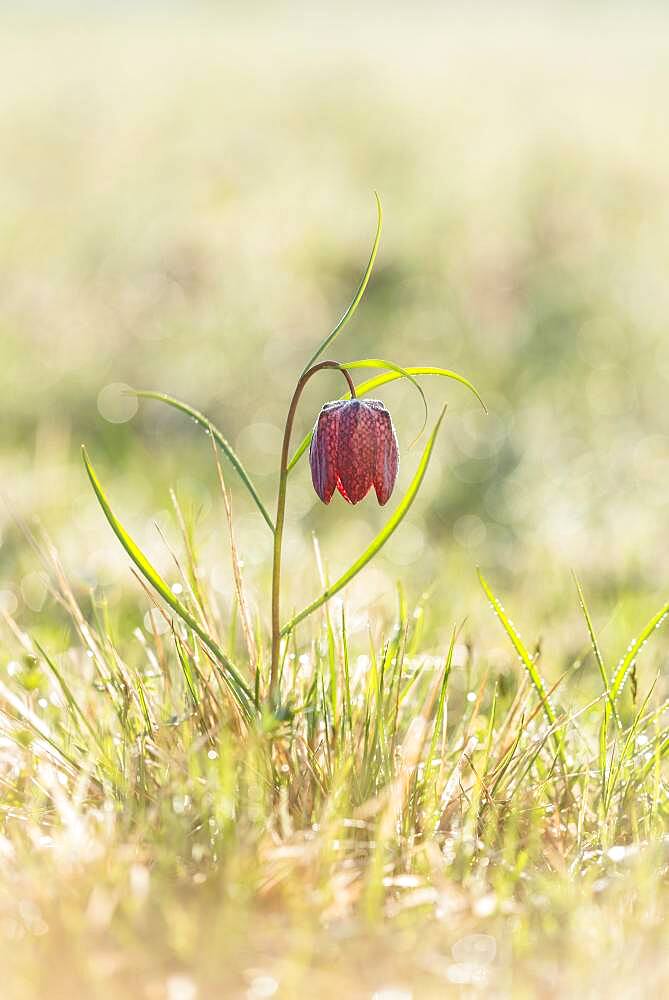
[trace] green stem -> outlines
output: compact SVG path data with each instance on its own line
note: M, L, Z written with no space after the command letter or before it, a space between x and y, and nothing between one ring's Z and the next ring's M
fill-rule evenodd
M296 411L303 389L308 381L316 372L326 369L339 369L347 380L352 398L357 396L350 374L335 361L324 361L310 367L301 375L293 395L286 420L280 463L280 471L274 537L272 583L272 634L270 680L270 700L275 706L279 675L281 629L280 620L280 588L282 545L283 531L284 527L290 441Z

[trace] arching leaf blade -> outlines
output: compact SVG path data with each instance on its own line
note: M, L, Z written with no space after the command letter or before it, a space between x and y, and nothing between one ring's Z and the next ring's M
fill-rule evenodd
M629 671L641 650L656 629L660 627L669 614L669 602L667 602L651 619L640 633L636 640L631 643L618 665L610 689L610 693L613 703L617 701L623 690Z
M225 679L233 696L246 719L250 720L253 715L252 706L253 698L250 690L232 662L214 640L207 633L191 613L176 597L169 586L130 536L113 512L98 478L90 462L86 449L82 446L83 461L90 481L99 503L111 527L127 553L144 577L171 608L198 636L220 664Z
M220 430L203 414L186 403L166 394L160 392L147 390L132 390L137 397L160 401L188 415L205 429L210 432L222 451L226 456L246 487L264 519L271 531L274 532L274 523L244 465Z
M547 720L551 727L556 726L557 718L550 702L547 691L537 668L536 664L526 648L519 634L508 617L501 603L494 594L483 574L479 569L478 574L481 585L495 613L528 674L542 705ZM554 733L555 741L560 758L564 761L566 758L563 734L557 729Z
M405 495L387 523L348 570L329 586L313 601L286 623L281 630L282 636L292 631L298 624L321 606L344 587L370 562L392 535L408 512L417 494L425 476L440 427L446 411L444 407L427 442L417 469Z
M424 410L424 419L421 428L412 445L416 442L423 432L427 423L428 415L428 406L425 394L417 379L406 369L402 368L394 363L383 359L374 358L372 359L365 359L344 363L340 366L344 369L371 368L380 368L396 374L401 378L406 378L415 386L421 397Z
M431 366L412 366L404 369L407 375L434 375L455 380L470 390L476 397L487 414L488 410L477 389L467 378L452 370ZM398 380L405 376L395 371L389 371L370 379L366 380L356 387L356 393L359 398L366 395L381 386ZM289 472L293 469L308 448L311 440L312 432L309 432L301 442L289 463L288 468ZM350 398L350 392L339 398L344 400Z
M374 193L377 210L377 225L376 232L368 263L357 290L353 299L332 331L327 335L304 367L302 375L312 366L328 347L342 331L354 315L367 287L374 265L380 241L383 216L380 198L376 190Z

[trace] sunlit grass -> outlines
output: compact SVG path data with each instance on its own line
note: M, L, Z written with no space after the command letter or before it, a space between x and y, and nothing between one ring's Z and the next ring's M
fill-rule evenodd
M155 1000L280 997L664 996L669 982L667 613L667 244L666 13L625 4L602 10L455 15L442 5L408 14L343 9L326 22L298 11L256 17L213 10L3 18L0 351L2 502L0 514L0 995L12 1000L137 997ZM339 380L312 391L293 443L282 621L289 623L316 597L318 606L284 642L279 713L268 707L268 601L277 439L296 372L366 284L378 185L386 213L383 243L363 306L334 348L342 358L394 358L419 380L434 416L450 404L420 497L375 562L328 601L320 599L382 532L387 515L370 507L316 509L302 461L313 413ZM426 441L407 451L421 421L414 384L391 369L362 383L392 405L403 451L401 496L409 489ZM139 585L79 462L83 440L123 531L151 573ZM169 406L131 398L123 387L154 387ZM490 410L486 417L463 376L428 361L472 375Z
M282 666L283 718L245 718L211 648L245 663L238 606L229 621L208 585L194 575L198 562L192 530L187 524L169 585L195 621L204 619L217 644L212 648L168 606L146 597L147 625L133 636L120 632L103 603L80 605L49 542L35 542L49 571L53 598L66 612L72 638L65 654L47 650L5 615L12 648L9 675L2 683L3 849L3 921L9 996L49 996L45 962L61 983L103 996L123 996L130 980L136 996L213 996L275 983L280 995L300 995L315 983L325 996L344 990L362 997L391 986L429 996L465 985L502 996L518 981L526 993L574 989L577 982L631 989L637 970L629 955L655 963L652 975L665 976L666 935L667 705L653 689L614 692L615 716L605 689L582 701L542 686L535 660L484 583L511 641L508 667L491 669L485 649L465 645L457 627L448 646L427 656L420 643L421 609L412 610L399 590L396 616L378 634L348 627L345 604L330 600L317 627L289 643ZM593 655L569 668L599 672ZM251 690L257 682L247 661L241 683ZM366 953L384 955L380 965L363 960Z

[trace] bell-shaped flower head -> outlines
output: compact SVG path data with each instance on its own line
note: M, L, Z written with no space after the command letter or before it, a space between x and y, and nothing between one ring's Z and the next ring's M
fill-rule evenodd
M352 399L345 401L335 401L324 405L317 420L311 441L310 458L313 485L317 494L324 503L329 503L336 488L351 505L363 500L373 485L380 505L384 505L392 494L399 466L399 453L396 435L389 413L381 401Z

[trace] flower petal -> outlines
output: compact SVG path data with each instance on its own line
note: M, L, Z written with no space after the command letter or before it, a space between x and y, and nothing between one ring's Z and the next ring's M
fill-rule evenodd
M364 402L355 399L347 402L341 410L336 461L337 487L344 498L351 504L356 504L364 498L371 488L374 476L376 453L375 412Z
M399 450L395 432L389 412L383 407L376 409L375 415L376 425L376 458L373 482L378 501L381 506L385 505L391 496L397 476L399 464Z
M316 422L311 442L309 457L314 488L318 496L324 503L329 504L331 500L337 484L336 460L339 422L341 407L340 403L329 403L323 407Z

